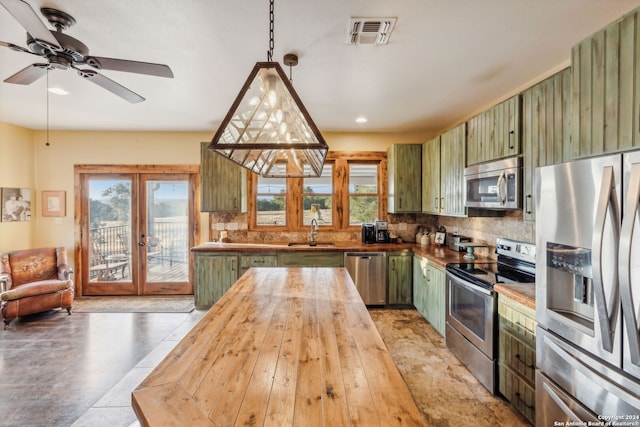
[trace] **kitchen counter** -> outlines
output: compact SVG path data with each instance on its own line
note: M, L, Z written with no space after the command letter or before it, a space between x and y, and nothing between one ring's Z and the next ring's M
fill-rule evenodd
M132 403L137 416L143 426L183 425L200 426L218 425L337 426L350 425L421 426L426 424L345 268L275 268L251 268L234 285L132 393Z
M331 246L326 246L326 242L318 242L318 246L291 246L286 242L250 243L227 243L209 242L193 247L191 252L236 252L243 253L316 251L327 252L345 251L364 252L396 252L409 251L428 258L438 265L445 267L447 263L457 263L469 261L464 258L465 252L452 251L447 246L429 245L423 247L414 243L386 244L364 244L360 242L341 242L331 242ZM485 257L480 257L474 262L490 262L495 261Z
M494 285L494 290L500 294L507 296L524 305L534 310L535 310L535 283L523 284L509 284L502 283Z

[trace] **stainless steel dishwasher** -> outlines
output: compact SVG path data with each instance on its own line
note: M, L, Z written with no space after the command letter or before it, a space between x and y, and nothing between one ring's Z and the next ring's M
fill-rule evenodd
M387 301L387 277L386 252L347 252L344 256L344 264L356 286L363 300L366 305L384 305Z

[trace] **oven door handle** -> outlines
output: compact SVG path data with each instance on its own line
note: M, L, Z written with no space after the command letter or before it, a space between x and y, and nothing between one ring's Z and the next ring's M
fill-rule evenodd
M473 284L462 279L458 277L451 275L450 280L456 284L461 286L471 291L475 292L479 292L489 296L493 295L493 291Z

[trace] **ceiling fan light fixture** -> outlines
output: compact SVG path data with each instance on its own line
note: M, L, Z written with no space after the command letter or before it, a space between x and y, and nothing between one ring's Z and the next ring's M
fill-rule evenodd
M208 148L236 163L262 176L269 177L291 177L320 176L328 150L327 144L286 76L278 62L257 62L229 111L214 136ZM274 167L277 163L287 167Z

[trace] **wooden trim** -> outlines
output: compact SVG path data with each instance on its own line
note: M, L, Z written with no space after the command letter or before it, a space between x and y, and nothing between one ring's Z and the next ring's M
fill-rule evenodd
M387 153L383 151L359 152L329 151L325 161L334 163L333 174L333 187L332 214L334 219L332 226L323 226L322 230L331 232L342 231L353 231L359 229L359 227L349 225L349 217L348 212L344 212L344 207L348 206L349 195L348 190L348 171L349 163L359 162L364 163L378 163L378 185L380 198L378 208L378 218L387 218ZM307 227L302 224L302 213L299 208L302 206L303 178L287 178L287 193L286 224L282 226L257 226L255 198L257 190L258 175L254 174L248 174L248 226L250 231L273 232L304 231Z
M83 278L84 255L83 250L83 236L88 234L88 218L83 217L82 201L82 195L88 189L84 188L86 175L94 174L157 174L161 175L172 174L188 174L191 192L190 196L192 201L189 205L189 214L193 221L193 228L189 236L191 246L196 246L201 240L200 201L200 165L86 165L74 165L74 250L74 268L75 288L76 296L81 297L84 291ZM193 284L193 275L194 269L193 258L189 252L189 283Z

